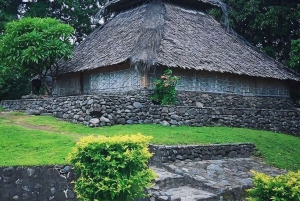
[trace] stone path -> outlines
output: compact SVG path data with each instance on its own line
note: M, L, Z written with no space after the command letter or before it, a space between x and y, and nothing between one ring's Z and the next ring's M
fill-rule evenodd
M151 168L157 173L158 177L155 182L155 186L147 191L152 195L150 199L152 201L228 201L245 200L245 189L252 187L252 174L249 170L253 170L266 173L266 174L274 176L285 173L285 171L267 165L257 158L233 158L235 159L213 160L196 161L188 160L182 161L176 160L175 162L163 163L162 162L161 167L156 167L152 166Z

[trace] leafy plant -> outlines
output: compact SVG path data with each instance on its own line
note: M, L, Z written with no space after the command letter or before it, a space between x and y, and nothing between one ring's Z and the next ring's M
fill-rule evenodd
M54 68L56 73L58 69L57 61L62 58L69 59L71 55L73 47L70 41L70 37L74 31L72 27L66 24L62 24L58 20L50 18L24 18L6 24L4 35L0 40L1 45L0 48L0 65L11 71L13 69L15 73L24 74L28 71L34 75L38 74L44 77L50 70L51 72ZM51 90L46 87L48 94L51 94Z
M160 80L156 79L154 82L154 92L151 98L152 101L162 105L168 105L175 104L176 102L176 98L177 92L175 88L177 83L179 79L177 76L172 76L172 70L170 69L166 69L161 77L161 79Z
M79 198L87 200L116 201L125 201L144 196L144 189L152 185L151 181L155 178L154 172L148 168L147 163L152 154L148 150L148 142L153 137L139 135L129 135L109 137L101 136L91 136L82 138L76 145L70 155L69 160L73 165L78 176L78 179L75 183L75 190Z
M300 201L300 171L296 172L290 172L284 175L279 175L275 177L272 177L265 174L253 171L254 177L254 187L248 190L249 196L246 200L253 201L265 201L269 200L282 201Z

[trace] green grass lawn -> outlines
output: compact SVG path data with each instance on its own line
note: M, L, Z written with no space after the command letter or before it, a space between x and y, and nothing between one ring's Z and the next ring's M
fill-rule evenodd
M67 163L66 158L71 149L80 137L93 134L110 136L114 135L133 134L139 133L154 136L151 143L158 144L210 144L252 142L256 145L260 153L266 162L280 168L291 170L300 170L300 138L295 137L278 133L240 128L218 127L188 127L184 126L178 127L166 127L158 125L120 125L109 127L104 127L90 128L83 125L64 122L48 116L27 116L20 113L11 113L3 115L0 115L0 131L1 135L0 148L0 166L14 166L19 165L23 166L30 165L63 164Z

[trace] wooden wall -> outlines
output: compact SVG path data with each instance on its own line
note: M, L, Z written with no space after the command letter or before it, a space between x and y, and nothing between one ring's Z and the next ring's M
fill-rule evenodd
M289 97L289 86L288 82L275 79L267 78L251 77L249 76L215 72L190 70L188 69L173 68L173 74L179 77L179 81L176 87L177 90L184 91L194 91L205 92L218 93L233 94L249 96L274 96ZM153 87L153 81L158 78L162 75L165 68L160 68L158 67L150 72L150 87Z
M127 63L111 66L110 66L82 72L78 73L71 73L60 76L57 80L54 89L54 94L57 95L93 94L104 93L109 93L129 91L146 87L153 88L153 81L161 76L166 68L164 67L157 67L150 70L150 72L140 72L133 68ZM215 72L190 70L188 69L173 68L173 74L179 76L179 81L176 87L177 90L182 91L193 91L217 93L234 94L248 96L267 96L290 97L290 88L288 82L276 79L252 77L249 76Z

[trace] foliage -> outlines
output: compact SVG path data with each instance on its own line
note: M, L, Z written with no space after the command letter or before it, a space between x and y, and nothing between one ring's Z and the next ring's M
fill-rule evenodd
M99 7L106 1L100 0L57 0L53 1L49 0L41 1L7 0L0 0L0 38L4 32L6 23L25 17L50 17L55 18L62 22L70 25L75 28L75 32L72 35L72 40L77 44L83 40L98 24L95 20L99 20L92 17L99 11ZM16 68L12 73L11 67L9 67L8 73L1 72L1 64L0 67L0 99L15 99L19 98L23 95L28 94L28 81L37 73L27 72L16 72Z
M279 175L275 177L272 177L262 173L260 173L253 171L254 175L254 186L253 188L248 190L249 196L251 196L247 199L250 201L265 201L269 200L282 201L299 201L300 199L300 170L297 172L290 172L285 175Z
M91 32L93 28L95 23L91 20L94 15L98 12L99 8L106 1L100 0L57 0L53 1L49 0L39 1L8 0L7 0L0 0L0 34L4 29L4 24L20 17L48 17L55 18L59 20L64 23L66 23L75 28L75 32L74 37L75 42L80 42Z
M295 70L299 72L300 72L300 37L299 39L292 41L292 43L290 55L291 57L290 62L290 66Z
M300 18L300 5L295 1L267 0L253 0L249 1L241 0L223 0L228 5L229 15L229 20L231 27L248 41L270 56L286 64L287 64L290 59L291 46L291 42L300 38L299 20ZM209 12L219 19L221 18L220 10L214 9Z
M21 75L27 72L30 72L34 74L44 75L53 69L53 66L57 66L56 63L60 58L64 57L65 59L70 58L72 51L72 45L70 41L70 37L73 33L74 29L68 25L60 23L58 20L50 18L23 18L17 21L10 22L6 24L4 36L1 39L0 53L1 63L8 71L14 71L14 73L20 73Z
M140 135L125 135L123 136L108 137L102 136L90 136L82 138L76 145L70 155L70 161L74 166L76 172L79 177L75 184L75 190L79 196L81 198L89 200L114 201L125 201L144 196L144 188L151 186L151 182L155 177L154 172L148 168L147 163L151 155L148 149L148 142L152 138Z
M21 96L29 93L29 81L32 77L30 73L28 72L21 73L14 71L10 70L10 69L0 65L0 100L8 100L19 99Z
M172 70L170 69L166 69L161 77L161 78L159 81L158 79L154 81L154 92L151 98L151 100L159 104L164 105L168 105L175 104L176 102L176 98L177 92L175 88L177 83L179 79L177 76L172 76Z

